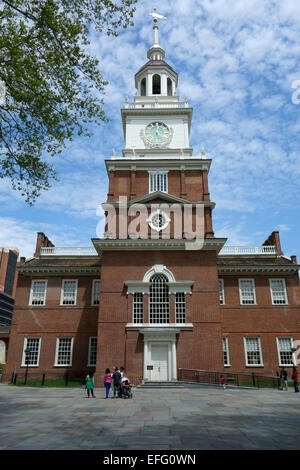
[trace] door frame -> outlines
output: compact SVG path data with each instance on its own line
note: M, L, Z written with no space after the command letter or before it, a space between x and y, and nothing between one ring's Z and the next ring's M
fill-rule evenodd
M176 346L176 335L181 331L177 328L159 328L143 328L139 331L144 335L144 347L143 370L143 381L151 381L151 370L149 369L149 365L151 368L151 345L154 343L159 343L168 345L167 381L177 381L177 369ZM153 381L159 381L158 379Z

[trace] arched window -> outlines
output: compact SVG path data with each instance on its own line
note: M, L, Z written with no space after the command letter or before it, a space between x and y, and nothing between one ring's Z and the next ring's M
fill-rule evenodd
M154 274L150 279L150 284L149 307L150 323L169 323L170 321L169 291L168 280L167 276L163 274Z
M161 79L160 75L156 74L154 76L153 74L152 85L153 85L152 88L153 91L151 92L154 94L161 94Z
M146 96L146 78L143 78L141 82L141 96Z
M172 96L172 81L169 77L167 80L167 94L168 96Z

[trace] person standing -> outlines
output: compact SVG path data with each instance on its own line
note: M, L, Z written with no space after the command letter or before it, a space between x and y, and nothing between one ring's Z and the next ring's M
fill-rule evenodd
M296 367L294 366L293 366L292 379L293 379L295 392L297 393L299 392L298 383L298 372Z
M104 380L104 384L106 391L106 398L108 398L109 393L112 381L112 376L108 367L105 371Z
M120 397L121 375L121 374L117 366L115 369L115 371L112 376L114 383L113 391L114 393L114 398Z
M94 374L93 372L89 372L89 373L86 377L86 385L85 387L87 391L88 397L89 398L91 392L91 397L95 398L94 391Z
M288 376L287 372L284 367L283 367L280 373L280 390L286 389L284 390L288 391Z
M222 375L220 379L221 384L224 390L226 389L226 383L224 378L223 375Z

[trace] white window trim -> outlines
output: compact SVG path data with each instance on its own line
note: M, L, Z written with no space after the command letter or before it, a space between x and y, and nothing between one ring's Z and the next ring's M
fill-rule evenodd
M60 306L69 307L73 307L77 305L77 301L78 283L78 279L64 279L62 280L61 293L60 302ZM74 304L63 304L64 292L64 284L65 282L69 282L71 281L76 283L75 296L75 300Z
M279 307L284 305L288 305L288 301L286 285L285 280L284 278L270 278L269 281L270 290L272 305L276 306L280 306ZM285 299L285 303L283 304L274 304L273 291L271 285L272 285L272 281L283 281L284 291Z
M222 337L222 345L223 357L224 367L231 367L230 356L229 350L229 346L228 337L226 336L227 337ZM225 365L224 358L223 341L224 338L226 341L226 348L228 363L226 364Z
M149 194L151 194L157 191L151 191L151 175L156 174L154 175L160 174L158 175L165 174L166 174L166 191L162 191L160 192L168 193L168 170L159 170L157 171L148 171L149 175Z
M251 307L252 306L257 305L256 294L255 280L252 278L241 278L239 279L238 280L239 284L239 288L240 304L242 306L247 306ZM252 304L246 304L242 303L241 286L241 281L251 281L252 283L254 295L254 303Z
M226 304L225 299L224 283L224 279L223 278L219 278L218 281L218 286L219 300L219 304L222 305L222 306ZM221 282L222 295L223 299L223 303L220 302L220 284Z
M74 337L66 336L61 336L56 338L56 346L55 357L55 361L54 366L57 367L70 367L72 366L73 354L73 349ZM70 364L57 364L58 356L59 339L69 339L71 338L71 349L70 360Z
M100 295L101 283L100 279L94 279L93 281L92 288L91 305L94 306L99 306L100 302ZM98 282L99 282L99 303L94 303L94 299L95 283Z
M21 367L27 367L26 361L25 360L26 356L25 351L27 347L28 338L29 339L39 339L39 345L38 356L38 360L36 365L32 365L28 364L28 368L31 367L39 367L40 356L41 344L41 340L42 340L40 336L32 336L28 337L24 337L23 353L22 356Z
M91 364L90 361L91 345L92 339L97 339L97 336L92 336L94 337L89 337L89 341L88 356L88 362L87 366L90 367L94 367L96 366L96 362L95 364ZM97 363L97 359L96 357L96 361Z
M245 361L246 367L255 367L253 368L260 367L264 367L262 351L261 342L261 338L258 336L247 336L243 338L244 340L244 345ZM255 338L258 339L259 352L260 354L261 364L248 364L247 350L246 345L246 339L249 339L247 338L251 339Z
M31 284L30 295L29 302L29 306L37 307L41 307L46 305L47 285L48 281L49 280L42 279L32 279ZM35 282L43 282L45 283L44 300L43 304L39 305L32 305L33 295L33 286Z
M289 336L280 336L276 337L277 350L278 358L278 363L280 367L292 367L292 364L286 365L288 364L282 364L280 358L280 352L279 343L279 339L284 338L289 338L291 341L291 349L293 346L293 337ZM292 361L294 361L294 353L292 353Z

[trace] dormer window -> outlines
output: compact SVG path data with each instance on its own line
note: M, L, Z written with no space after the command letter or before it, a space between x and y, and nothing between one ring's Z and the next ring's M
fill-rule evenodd
M161 94L161 79L160 75L156 74L154 74L152 80L152 85L153 95L157 94Z

